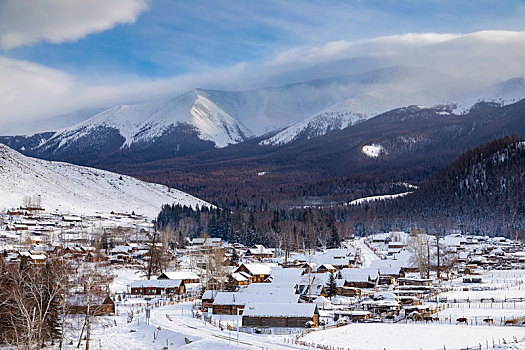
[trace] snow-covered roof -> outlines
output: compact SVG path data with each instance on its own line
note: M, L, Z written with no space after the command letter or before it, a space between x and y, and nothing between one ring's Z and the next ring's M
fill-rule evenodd
M368 268L364 269L346 268L345 268L341 270L342 277L347 281L358 282L365 282L369 281L369 277L373 280L377 277L377 273L378 275L377 269L372 269Z
M370 311L356 310L349 311L343 310L337 310L339 311L334 311L334 313L343 316L365 316L370 315Z
M181 286L183 281L181 279L177 279L175 280L137 280L132 282L131 284L131 288L177 288Z
M133 249L133 247L125 245L116 245L111 251L111 253L127 253Z
M253 255L271 255L273 252L269 249L265 247L262 245L254 245L254 246L248 249L248 252Z
M240 266L245 266L249 272L253 275L270 275L271 271L272 265L263 263L247 263Z
M219 292L215 297L213 305L245 305L248 303L261 302L265 302L269 303L273 302L280 303L297 303L299 299L299 295L293 293L293 290L287 292L279 289L277 290L268 291L265 293L256 293L234 292Z
M376 300L393 300L398 301L398 297L394 294L390 292L376 292L375 294L374 292L373 299Z
M206 290L203 294L201 299L206 300L210 300L214 299L216 295L219 291L213 290Z
M293 291L295 286L288 284L283 284L277 283L271 282L273 283L252 283L242 290L243 293L262 294L268 293L270 292L279 293L279 291Z
M242 271L239 273L233 273L232 276L236 281L241 282L248 281L249 279L246 275L246 273L243 273Z
M272 267L271 272L272 284L286 284L293 285L297 284L300 280L302 275L303 270L299 268L292 268Z
M243 312L243 317L247 316L250 317L313 317L316 311L317 307L315 304L308 303L294 304L272 303L251 303L246 305Z
M325 263L321 265L316 269L318 270L322 267L323 267L327 270L335 270L335 267L331 264Z
M164 272L163 274L171 280L178 279L183 279L181 280L190 279L200 279L198 275L195 273L191 271L175 271L171 272ZM163 276L161 274L159 277Z

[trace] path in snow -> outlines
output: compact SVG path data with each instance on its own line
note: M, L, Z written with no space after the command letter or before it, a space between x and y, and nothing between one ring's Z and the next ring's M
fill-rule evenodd
M356 247L360 248L361 252L361 255L363 263L362 267L364 268L369 267L374 260L378 260L379 258L373 251L364 244L364 238L360 238L357 242Z

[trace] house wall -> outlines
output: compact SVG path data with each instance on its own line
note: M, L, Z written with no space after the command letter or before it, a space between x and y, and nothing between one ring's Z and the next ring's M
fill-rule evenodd
M237 313L237 309L240 309L239 313L242 314L242 310L244 309L244 305L213 305L213 314L219 314L236 315Z
M305 328L306 323L309 321L313 321L316 327L318 326L318 315L316 314L311 317L273 317L243 316L242 321L242 327L261 328Z

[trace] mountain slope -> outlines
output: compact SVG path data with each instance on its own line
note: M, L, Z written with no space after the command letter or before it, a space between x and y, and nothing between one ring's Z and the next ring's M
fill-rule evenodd
M93 214L97 212L135 212L153 218L157 215L163 204L177 203L189 206L210 206L206 202L180 191L172 189L162 185L149 183L127 176L91 168L83 167L65 163L53 162L27 157L0 143L0 207L8 208L21 206L24 196L40 195L43 207L50 212L57 209L63 212L70 212L80 214Z
M295 124L260 142L259 145L269 145L274 146L283 145L294 141L305 140L320 136L335 130L341 130L349 126L367 119L367 115L363 114L358 114L348 110L344 110L327 110L313 116L305 120Z
M178 157L246 141L252 134L259 135L301 122L287 131L290 140L315 137L335 129L340 129L395 107L416 103L420 104L437 103L448 99L453 89L443 89L437 87L454 85L447 78L437 72L416 67L394 66L358 74L342 74L341 76L282 86L243 91L224 91L196 89L168 101L116 106L78 124L58 131L51 138L48 134L35 137L0 137L0 141L31 156L88 164L90 160L104 158L116 163L132 159L139 162ZM35 146L36 138L42 141ZM283 142L267 141L271 144Z

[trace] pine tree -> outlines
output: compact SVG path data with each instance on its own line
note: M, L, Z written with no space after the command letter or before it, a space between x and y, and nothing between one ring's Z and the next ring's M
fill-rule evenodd
M328 281L326 286L327 288L327 296L331 298L333 296L337 294L337 288L335 276L333 272L330 272Z
M236 290L237 288L237 283L236 281L231 274L227 276L227 281L224 288L226 292L227 291L232 292Z
M237 265L239 261L239 257L235 248L233 251L233 253L230 259L230 265L233 266L237 266Z

